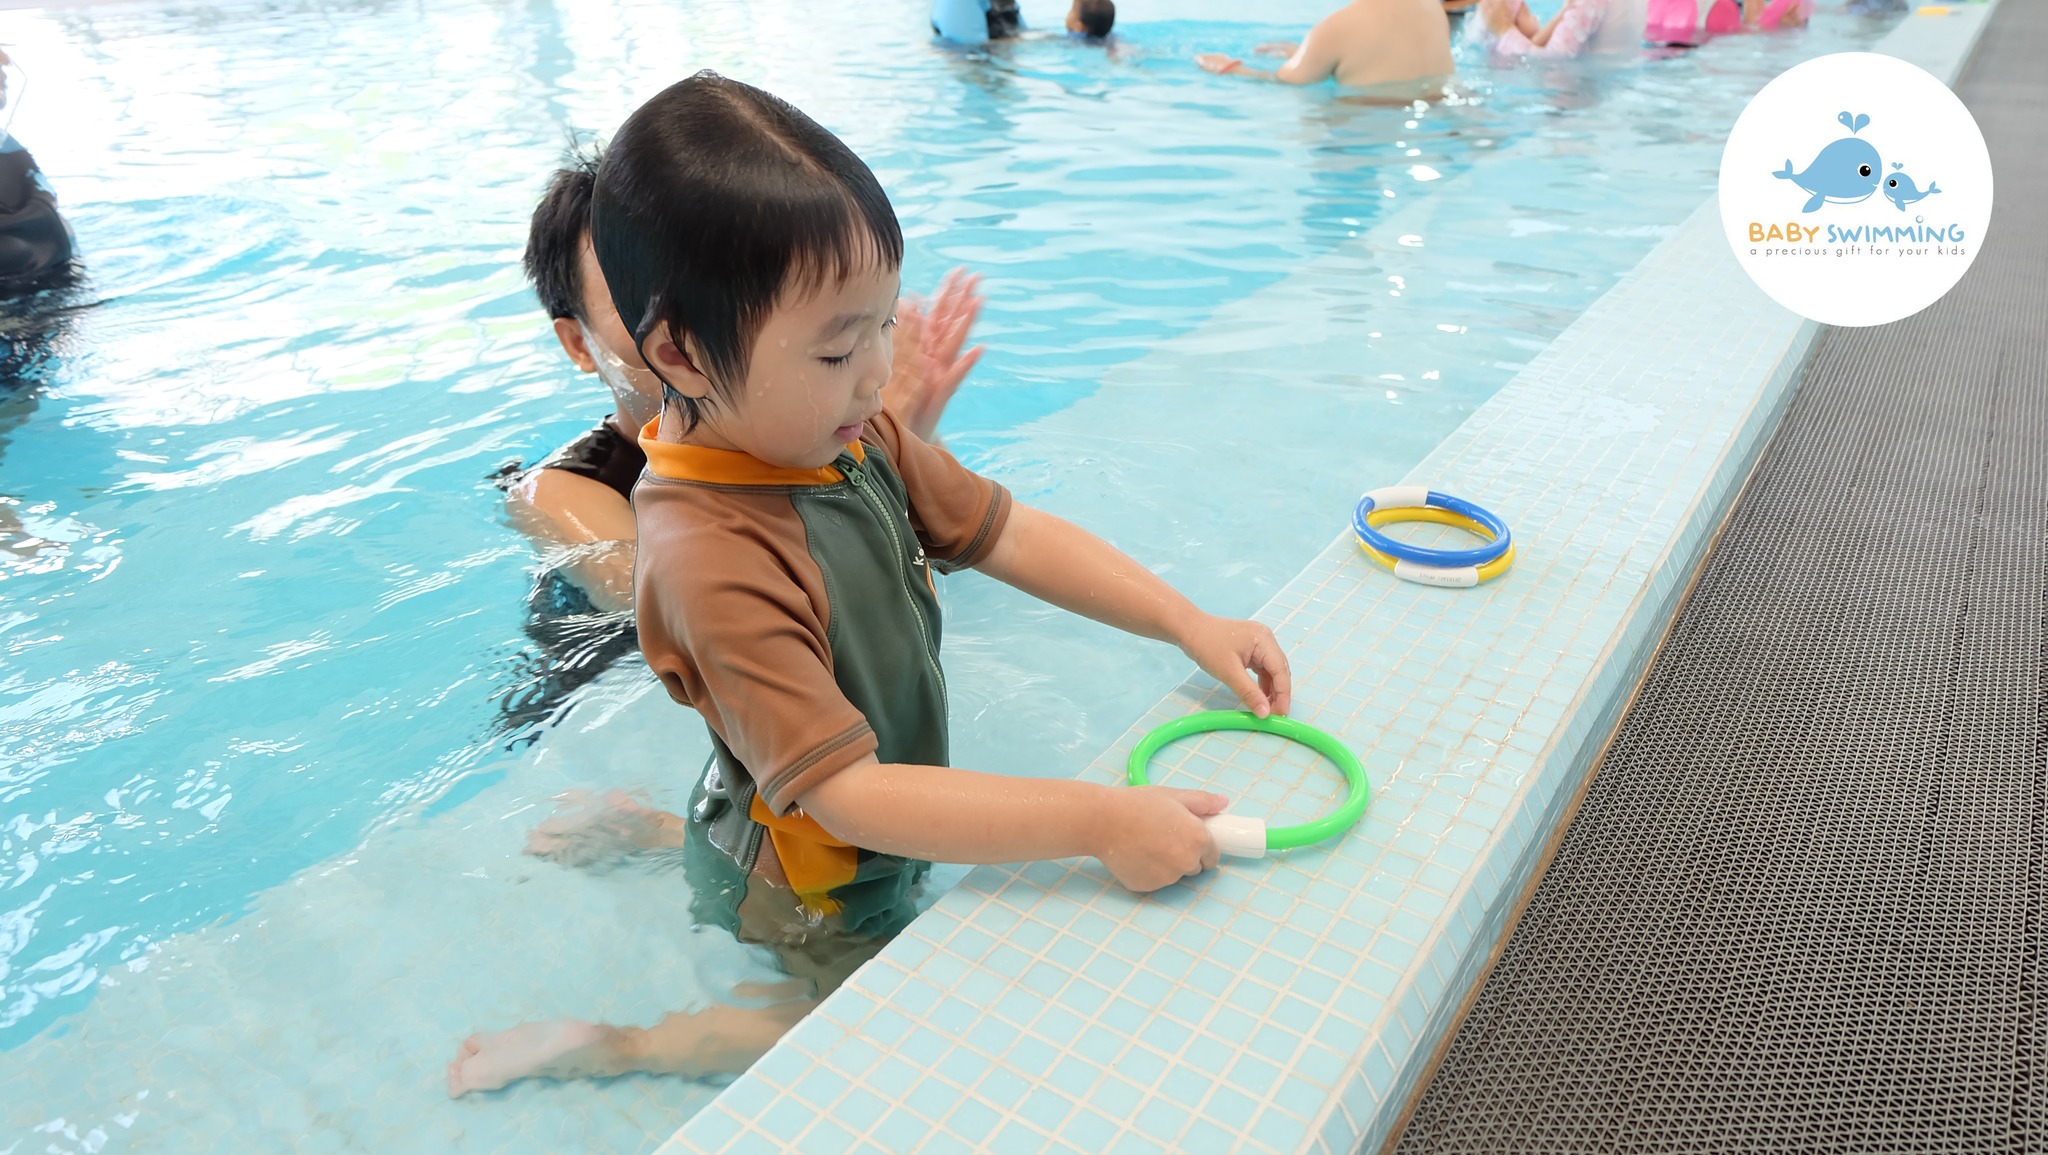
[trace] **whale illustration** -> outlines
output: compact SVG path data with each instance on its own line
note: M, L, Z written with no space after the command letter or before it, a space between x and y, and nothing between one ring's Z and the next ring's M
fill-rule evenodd
M1909 175L1902 171L1894 171L1884 182L1883 195L1903 212L1907 206L1940 192L1937 182L1931 181L1926 189L1920 189ZM1903 166L1895 165L1897 169Z
M1810 194L1801 211L1811 213L1827 202L1856 203L1866 199L1875 193L1881 180L1882 159L1873 145L1853 136L1826 145L1803 172L1796 172L1788 158L1783 168L1773 173L1776 178L1789 180ZM1853 115L1845 111L1837 119L1855 133L1868 123L1867 115Z

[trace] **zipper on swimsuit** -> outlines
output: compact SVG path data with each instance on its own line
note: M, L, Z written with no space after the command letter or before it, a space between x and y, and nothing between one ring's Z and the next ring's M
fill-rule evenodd
M928 664L935 676L941 691L942 706L949 714L949 701L943 672L937 662L929 626L915 597L909 567L904 561L906 552L893 520L892 511L872 488L862 468L857 463L847 462L840 467L867 504L877 516L891 540L905 594L918 626ZM918 548L919 558L922 565L923 553L921 543Z

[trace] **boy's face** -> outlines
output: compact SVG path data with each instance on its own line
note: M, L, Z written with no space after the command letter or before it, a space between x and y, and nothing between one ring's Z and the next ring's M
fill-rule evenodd
M786 297L776 305L754 341L746 380L740 394L727 401L713 400L690 440L744 451L772 465L813 469L830 463L847 444L859 439L861 424L882 409L881 390L890 377L893 355L889 333L900 285L899 269L868 267L854 271L841 283L828 283L803 300ZM655 350L664 372L675 378L663 350Z

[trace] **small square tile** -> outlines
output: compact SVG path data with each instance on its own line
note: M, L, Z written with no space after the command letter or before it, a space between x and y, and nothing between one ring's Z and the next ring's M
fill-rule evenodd
M1301 1043L1302 1034L1269 1023L1255 1030L1249 1042L1249 1050L1270 1061L1283 1066L1289 1062Z
M1298 1148L1305 1129L1304 1121L1290 1116L1276 1106L1268 1106L1256 1116L1251 1127L1251 1134L1257 1141L1277 1151L1292 1151Z
M1123 1077L1142 1087L1154 1086L1167 1067L1167 1058L1142 1046L1131 1046L1117 1061L1115 1069Z
M1257 1105L1252 1098L1228 1086L1219 1086L1212 1089L1210 1096L1202 1111L1206 1118L1234 1130L1241 1131L1246 1127Z
M1166 1149L1159 1143L1143 1135L1128 1131L1120 1134L1108 1150L1109 1155L1161 1155Z
M1138 1037L1162 1055L1180 1055L1180 1050L1194 1034L1194 1030L1162 1015L1147 1024Z
M1141 1134L1164 1143L1170 1142L1184 1127L1189 1117L1189 1110L1179 1103L1163 1098L1156 1098L1142 1106L1133 1120L1134 1128Z
M1073 1112L1077 1100L1070 1099L1049 1088L1038 1087L1031 1090L1016 1113L1043 1128L1052 1129Z
M921 1078L921 1073L917 1068L895 1056L891 1055L883 1058L861 1081L865 1087L892 1102L901 1100ZM732 1094L729 1087L720 1100Z
M1051 1144L1050 1140L1021 1121L1009 1120L1002 1125L991 1138L986 1149L996 1155L1033 1155L1046 1149Z
M1011 1048L1019 1037L1020 1030L1001 1019L985 1016L967 1030L963 1040L967 1045L997 1059L1006 1059Z
M1009 1110L1021 1101L1031 1088L1023 1076L1012 1070L997 1065L986 1071L973 1088L975 1094L1000 1109Z
M855 1136L829 1117L817 1117L795 1144L796 1149L840 1152L848 1150L856 1143Z
M928 1076L917 1084L903 1100L903 1104L925 1119L935 1122L943 1121L951 1114L961 1099L960 1091L950 1084Z
M740 1120L751 1121L759 1118L766 1112L773 1101L776 1090L759 1077L742 1076L723 1091L718 1100L719 1109Z
M1080 1150L1093 1153L1105 1151L1118 1130L1117 1125L1103 1115L1094 1110L1084 1109L1067 1118L1061 1126L1059 1133L1060 1138Z
M999 1115L986 1104L971 1097L962 1100L944 1120L946 1128L970 1142L978 1143L993 1133L1001 1120Z
M889 1112L871 1128L872 1141L886 1151L904 1152L914 1149L930 1135L930 1126L923 1120L900 1107Z
M1251 1054L1241 1053L1227 1075L1229 1083L1255 1099L1263 1099L1280 1076L1280 1067L1275 1063Z
M823 1107L835 1103L850 1088L849 1080L827 1067L815 1067L802 1075L790 1089L788 1093L801 1101Z
M1138 1088L1121 1078L1111 1077L1103 1079L1088 1095L1087 1105L1113 1118L1120 1119L1127 1118L1137 1107L1143 1096Z
M832 1110L833 1117L850 1130L857 1133L865 1132L874 1125L891 1106L892 1102L861 1087L845 1097Z
M741 1127L740 1121L721 1103L715 1103L700 1112L686 1123L681 1132L695 1148L708 1151L718 1150L739 1134Z

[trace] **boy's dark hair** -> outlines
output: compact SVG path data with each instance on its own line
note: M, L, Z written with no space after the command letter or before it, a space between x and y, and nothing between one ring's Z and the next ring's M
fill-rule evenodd
M573 151L564 166L555 172L532 215L522 265L550 319L586 321L579 251L589 227L592 194L603 153L594 148Z
M1115 6L1112 0L1078 0L1077 13L1080 22L1087 35L1098 39L1108 36L1113 27L1115 19Z
M679 343L687 334L717 397L730 397L745 379L753 341L783 293L807 294L850 275L871 261L888 270L901 267L904 241L893 209L873 173L842 141L788 103L749 85L704 70L662 91L633 113L613 138L597 176L590 219L594 248L619 314L640 348L658 324L665 323ZM690 426L701 418L699 405L664 382L664 399L682 408Z

